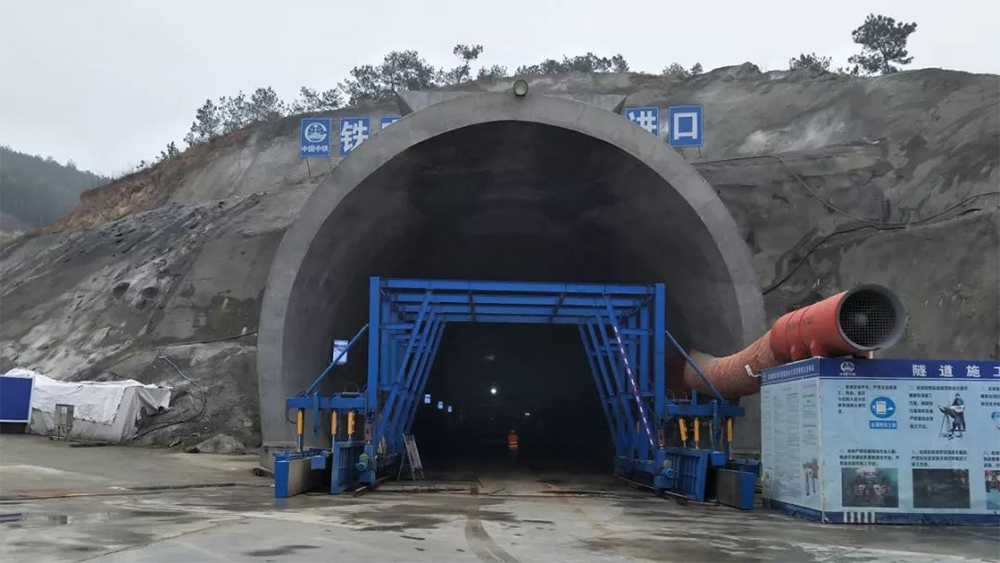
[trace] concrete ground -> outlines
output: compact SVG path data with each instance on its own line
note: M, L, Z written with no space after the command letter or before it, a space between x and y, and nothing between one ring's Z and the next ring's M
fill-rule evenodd
M762 509L748 514L722 507L683 505L614 483L605 476L531 469L455 472L446 480L419 484L393 483L361 497L316 494L275 502L269 480L252 476L255 456L214 456L120 447L78 448L30 436L4 436L0 441L0 554L2 562L87 561L426 561L517 562L540 561L880 561L988 561L1000 559L1000 540L996 527L947 528L819 525Z

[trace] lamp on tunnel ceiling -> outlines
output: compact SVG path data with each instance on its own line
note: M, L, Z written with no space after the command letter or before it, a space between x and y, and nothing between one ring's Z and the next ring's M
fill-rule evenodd
M498 391L496 386L494 385L492 385L490 389L490 394L495 396L496 395Z
M517 79L513 84L513 92L516 97L524 97L528 93L529 87L528 82L523 79Z

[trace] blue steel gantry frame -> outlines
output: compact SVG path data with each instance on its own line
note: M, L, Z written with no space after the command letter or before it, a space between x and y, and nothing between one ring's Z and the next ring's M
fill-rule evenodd
M279 454L278 462L311 457L332 460L331 492L340 492L355 484L374 484L380 469L395 466L404 450L403 434L409 434L447 323L459 322L538 324L577 325L616 451L615 473L664 490L677 489L694 500L703 500L707 467L725 465L730 453L725 434L726 422L743 410L719 397L699 404L697 396L681 401L666 398L665 366L667 339L684 354L666 328L664 284L641 285L393 279L373 277L370 281L369 323L360 330L306 391L286 401L286 408L299 410L299 451ZM368 331L368 384L362 392L324 396L315 392L319 384L329 374L342 356ZM710 448L667 447L664 437L665 426L678 416L709 421ZM320 447L320 426L326 412L335 418L348 412L352 423L356 414L365 418L364 440L355 440L353 431L338 443L335 428L329 451ZM303 412L311 412L313 448L303 448ZM326 461L314 460L311 467L326 469Z

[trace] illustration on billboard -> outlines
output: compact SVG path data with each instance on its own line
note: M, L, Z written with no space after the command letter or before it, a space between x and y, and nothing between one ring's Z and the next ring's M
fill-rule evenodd
M913 469L913 500L915 508L970 508L969 470L965 469Z
M841 468L842 484L842 507L878 507L895 508L899 506L898 483L898 470L894 468L862 467Z
M959 393L955 393L954 399L947 405L939 405L938 408L943 414L940 435L950 440L956 438L961 438L966 430L965 413L965 406L964 401Z
M986 501L987 510L1000 510L1000 470L985 470Z
M817 490L819 478L819 470L820 468L818 459L814 458L809 462L803 464L805 483L805 493L807 497L818 492Z

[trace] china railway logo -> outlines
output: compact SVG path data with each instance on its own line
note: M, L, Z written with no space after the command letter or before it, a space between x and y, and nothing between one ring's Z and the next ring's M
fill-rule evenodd
M841 363L840 368L841 372L848 374L853 374L855 370L854 363L847 361Z

